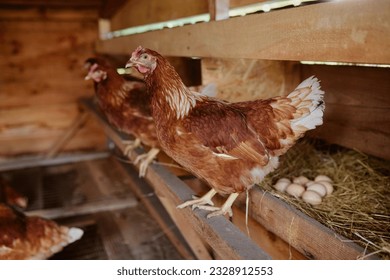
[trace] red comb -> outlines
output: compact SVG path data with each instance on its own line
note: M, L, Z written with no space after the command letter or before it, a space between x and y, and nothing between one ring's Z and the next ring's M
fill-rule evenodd
M142 46L138 46L135 50L135 52L134 50L131 56L133 58L137 58L135 57L139 56L139 54L142 50L143 52L143 48Z

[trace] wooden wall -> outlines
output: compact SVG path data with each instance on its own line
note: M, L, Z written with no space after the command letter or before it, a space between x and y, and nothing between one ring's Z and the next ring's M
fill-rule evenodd
M92 95L92 83L84 81L85 71L83 67L83 61L94 53L94 43L98 39L97 20L97 11L85 9L79 10L20 9L8 10L1 9L0 14L0 150L0 157L16 156L21 154L44 153L52 147L56 141L60 139L68 127L79 117L80 111L77 104L77 98ZM80 129L73 139L65 145L65 150L92 150L104 148L105 137L98 125L91 119Z
M331 143L335 143L343 146L361 151L381 158L390 159L390 68L347 66L301 65L301 77L305 78L315 74L321 81L321 85L325 93L325 97L326 107L324 117L324 125L314 130L312 134Z
M252 100L260 98L267 98L284 95L292 91L299 83L299 63L286 61L257 60L245 59L230 59L208 58L202 58L202 80L203 84L215 83L217 87L218 97L222 99L235 102L240 101Z

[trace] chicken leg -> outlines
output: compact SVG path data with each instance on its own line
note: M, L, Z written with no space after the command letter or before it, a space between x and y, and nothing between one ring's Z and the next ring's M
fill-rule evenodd
M150 152L137 156L134 162L134 163L136 166L139 162L140 164L139 173L139 177L144 177L146 173L146 171L149 165L154 159L159 152L160 150L156 148L153 148L148 151Z
M200 198L199 198L195 196L194 195L192 200L189 200L177 206L177 208L179 208L181 209L191 205L193 210L197 208L204 207L212 207L214 204L211 199L217 192L213 189L210 190L210 191ZM206 205L212 205L210 206L204 206Z
M132 150L140 146L141 144L141 140L138 138L134 139L136 140L122 140L122 142L125 146L125 148L123 154L128 157L129 157Z
M233 216L232 208L231 207L236 198L238 197L239 193L231 193L228 198L222 206L222 207L203 206L199 206L198 208L210 211L214 211L207 215L207 218L209 218L221 215L229 214L229 218Z

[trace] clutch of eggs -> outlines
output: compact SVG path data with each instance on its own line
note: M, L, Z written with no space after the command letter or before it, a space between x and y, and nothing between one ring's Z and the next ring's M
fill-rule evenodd
M294 197L298 198L302 198L302 200L312 205L317 205L322 202L322 198L331 194L334 190L333 186L333 182L328 176L324 175L317 175L313 181L308 179L304 176L295 177L292 181L287 178L282 178L278 180L274 186L275 189L281 192L285 192Z

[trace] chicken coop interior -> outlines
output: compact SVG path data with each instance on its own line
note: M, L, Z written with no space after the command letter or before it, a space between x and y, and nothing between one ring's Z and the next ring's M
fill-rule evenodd
M271 1L241 0L117 0L0 0L0 259L113 260L239 259L318 260L390 259L390 1L342 0L335 1L295 0ZM143 79L154 74L142 73L142 66L128 67L140 46L153 50L165 57L178 73L185 86L206 98L251 106L249 101L290 95L307 78L314 76L319 80L324 99L318 105L325 106L322 124L309 131L279 158L280 166L249 190L239 194L232 207L233 216L225 215L207 218L208 209L176 208L194 195L200 197L210 191L210 184L173 159L165 149L176 143L161 144L160 152L152 158L142 178L142 165L133 162L155 148L144 143L135 148L135 136L125 132L119 126L126 121L124 113L119 120L107 116L102 108L103 101L97 101L98 83L85 62L91 58L103 59L124 82L145 85ZM223 122L212 128L216 135L228 130L234 123ZM227 194L215 194L213 201L218 208L227 200ZM148 125L127 120L127 124L143 132ZM258 120L259 131L271 130L266 121ZM159 120L150 116L144 119L158 127ZM224 171L215 168L216 177ZM149 102L153 114L158 110ZM200 164L208 165L199 157Z

